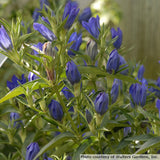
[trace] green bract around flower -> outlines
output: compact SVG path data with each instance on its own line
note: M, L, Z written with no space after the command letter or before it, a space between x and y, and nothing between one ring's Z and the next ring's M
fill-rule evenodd
M67 63L66 71L66 75L71 84L74 85L74 84L79 82L81 78L81 76L80 72L79 72L77 67L75 63L72 61L71 61Z
M44 36L48 41L54 41L56 38L55 34L50 30L42 24L36 23L33 24L34 29L41 33L43 37Z
M4 25L1 25L0 32L0 48L2 48L4 50L9 50L13 48L12 42L4 27L2 26Z

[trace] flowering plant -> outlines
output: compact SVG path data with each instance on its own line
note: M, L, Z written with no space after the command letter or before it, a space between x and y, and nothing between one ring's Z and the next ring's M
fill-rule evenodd
M1 26L0 31L0 52L6 56L14 63L20 67L23 72L21 79L18 75L13 75L12 80L7 81L7 88L8 92L0 99L1 107L8 103L11 107L7 112L4 107L5 116L10 111L10 117L7 122L3 119L0 124L1 132L2 149L8 146L14 148L8 152L0 155L4 157L9 156L13 159L24 159L28 160L45 159L69 159L78 160L81 154L110 154L157 153L160 149L159 145L160 143L159 115L160 111L160 78L155 82L151 80L146 80L143 76L144 70L144 66L136 65L132 65L123 58L122 37L122 32L120 28L117 28L117 32L114 28L109 29L108 25L100 25L100 16L93 17L90 9L88 8L81 12L76 2L69 1L65 2L50 3L46 0L40 0L40 8L36 9L34 13L32 26L30 26L31 33L22 33L22 17L17 18L16 23L8 24L4 19L0 19Z

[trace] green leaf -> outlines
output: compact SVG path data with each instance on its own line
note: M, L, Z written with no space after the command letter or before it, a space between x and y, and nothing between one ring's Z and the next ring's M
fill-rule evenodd
M42 79L39 79L29 82L26 83L21 86L19 86L15 88L8 93L2 98L0 99L0 103L4 102L5 101L15 97L22 94L26 94L25 93L24 87L26 90L27 88L30 89L34 90L39 89L39 85L40 86L43 88L49 87L48 84L46 84ZM31 88L35 82L37 82L39 83L35 83L37 84L33 86L35 87Z
M55 137L48 143L43 147L41 149L34 159L35 160L45 152L51 148L53 148L60 144L64 143L66 140L75 138L75 136L69 132L65 132L63 133L62 133Z
M73 159L75 160L79 160L80 158L80 154L84 153L91 145L97 141L97 138L92 136L93 137L86 138L88 139L83 140L79 147L77 148L75 154L74 152Z
M91 66L78 66L78 70L83 74L89 74L93 76L93 77L97 76L108 77L106 78L116 79L114 78L129 82L134 83L140 83L139 81L129 76L126 76L121 74L117 74L113 75L99 69L99 68Z
M154 136L147 134L146 135L142 135L130 137L125 139L125 141L146 141Z
M125 139L123 139L118 145L116 148L116 152L120 153L119 152L119 151L123 151L123 149L128 146L131 142L129 141L125 141ZM125 151L125 150L124 149L124 151ZM123 153L124 153L125 152L123 152Z
M137 154L141 154L148 150L149 149L151 148L154 149L152 148L160 145L160 135L159 137L155 137L151 138L140 147L141 148L134 153Z

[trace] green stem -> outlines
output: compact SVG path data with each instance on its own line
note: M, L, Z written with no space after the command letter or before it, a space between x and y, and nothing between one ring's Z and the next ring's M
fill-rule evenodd
M63 110L66 114L67 117L70 121L73 128L77 135L78 135L78 131L76 126L73 121L70 114L69 114L67 110L64 102L61 97L59 93L56 85L54 85L54 88L56 92L57 98L58 96L59 101L62 106Z

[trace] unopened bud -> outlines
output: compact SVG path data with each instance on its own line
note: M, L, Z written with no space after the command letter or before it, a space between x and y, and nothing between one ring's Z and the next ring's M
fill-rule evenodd
M95 41L94 40L90 40L87 45L87 54L92 58L90 59L94 61L97 54L98 54L97 45Z

